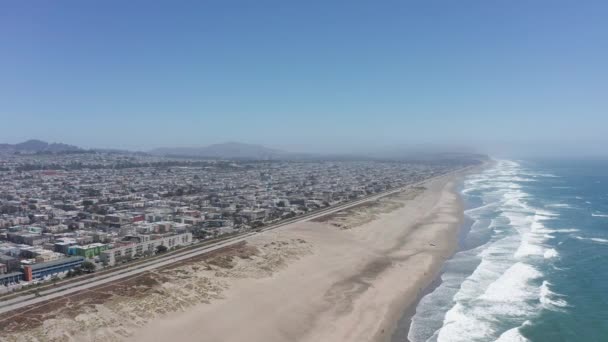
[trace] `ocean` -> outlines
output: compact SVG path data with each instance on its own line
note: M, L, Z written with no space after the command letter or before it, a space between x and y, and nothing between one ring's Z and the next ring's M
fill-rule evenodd
M501 341L608 341L608 161L557 160L547 161L517 161L499 160L491 167L478 174L466 177L461 192L467 208L465 213L469 224L463 228L460 250L444 266L440 283L421 299L411 320L407 338L412 342L435 341Z

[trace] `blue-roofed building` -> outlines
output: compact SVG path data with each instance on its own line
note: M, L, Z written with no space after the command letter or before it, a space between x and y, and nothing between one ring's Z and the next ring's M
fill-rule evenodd
M59 273L66 272L70 270L80 266L85 260L85 258L80 256L75 256L53 261L24 266L24 280L29 281L36 279L41 279L46 277L55 275Z
M13 272L9 273L0 275L0 285L5 285L5 286L12 283L16 283L22 281L23 279L24 274L21 272Z

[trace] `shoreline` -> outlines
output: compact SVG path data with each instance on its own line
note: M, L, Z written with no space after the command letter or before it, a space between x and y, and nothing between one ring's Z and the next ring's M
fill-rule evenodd
M55 301L46 308L35 309L45 324L27 319L11 325L7 341L37 340L62 341L163 341L169 339L179 339L184 342L205 340L212 341L375 341L390 341L406 308L413 307L441 272L444 263L459 247L459 233L464 215L462 202L457 190L462 178L471 169L428 180L396 193L310 221L294 223L281 229L265 231L254 235L238 246L210 255L204 255L167 268L147 272L122 282L101 287L68 300Z
M464 212L465 208L463 200L459 190L462 180L467 173L460 173L451 178L454 183L448 191L457 196L457 202L455 205L457 208L458 222L453 224L450 228L452 234L450 237L452 246L452 250L448 257L441 260L436 268L434 273L428 280L426 285L422 288L414 299L408 298L408 302L405 306L401 305L401 311L397 313L389 323L392 327L390 333L384 339L376 339L376 341L389 342L396 342L409 341L408 335L412 319L416 312L416 308L423 297L432 292L441 284L441 276L443 272L445 262L455 254L460 248L461 238L465 224L465 219Z
M415 316L417 307L421 300L427 295L433 292L443 283L441 278L444 272L445 261L443 262L440 270L433 281L427 286L414 302L405 309L402 314L391 337L387 342L410 342L409 338L408 338L411 325L412 319ZM473 222L468 222L465 215L463 222L460 227L458 233L458 247L452 256L462 250L461 242L472 226ZM466 211L466 206L463 207Z
M137 331L130 340L139 341L162 340L180 331L189 331L189 334L179 332L179 339L193 342L192 335L207 333L210 340L237 341L246 338L251 341L284 341L357 340L390 341L406 308L413 307L440 274L444 263L458 248L460 231L464 216L463 204L457 189L465 173L458 173L425 183L426 189L403 207L382 213L351 229L328 229L328 222L305 224L271 234L280 239L282 235L301 238L311 242L316 251L289 265L270 279L264 279L253 282L242 280L232 286L224 299L158 320ZM360 214L346 211L346 219L340 216L341 222L329 222L340 227L352 217ZM302 281L313 280L308 288L302 288ZM237 325L244 330L236 333L231 325ZM257 324L247 324L249 319L258 319ZM279 310L280 314L272 313L265 310ZM382 231L386 236L376 234L374 230ZM251 310L250 306L258 307L260 311ZM395 284L407 284L402 289Z
M423 291L416 300L404 309L401 316L398 320L392 335L386 342L401 342L405 341L410 342L409 335L412 319L415 316L417 307L420 302L424 297L437 289L442 283L442 279L441 278L445 270L444 269L445 262L444 260L439 271L433 280ZM462 221L458 229L458 244L456 249L446 261L453 257L455 254L463 249L462 243L467 234L474 222L467 218L464 212L467 208L466 202L462 196L461 190L454 189L455 193L458 195L462 210ZM480 172L492 165L494 161L489 161L467 172L460 174L458 182L462 185L462 182L467 175Z

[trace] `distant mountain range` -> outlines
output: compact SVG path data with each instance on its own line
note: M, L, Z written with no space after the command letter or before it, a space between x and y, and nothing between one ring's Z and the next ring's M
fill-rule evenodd
M48 143L40 140L32 139L21 143L15 144L0 144L0 151L12 153L16 152L31 153L38 153L45 152L52 153L71 152L82 151L84 150L76 146L60 143Z
M233 142L215 144L204 147L166 148L160 148L147 152L152 155L172 157L192 157L197 158L220 159L263 160L344 160L398 160L421 161L427 162L468 159L485 160L487 156L476 154L473 150L461 147L421 146L399 146L371 151L346 154L322 154L296 153L270 148L260 145L248 144Z
M192 147L158 148L148 152L153 155L164 156L195 157L206 158L239 159L246 159L261 160L289 158L298 155L277 149L269 148L261 145L247 144L235 142L226 142L228 143L215 144L203 147Z
M18 144L0 144L0 153L129 153L146 154L167 157L240 160L383 160L402 160L421 161L471 159L481 160L488 158L465 148L449 148L437 146L403 146L380 149L376 151L361 151L351 154L318 154L296 153L270 148L260 145L231 142L210 145L202 147L164 147L145 152L135 152L123 150L103 149L83 149L76 146L60 143L49 143L39 140L32 139Z
M201 147L192 147L158 148L147 152L147 154L159 156L176 157L189 157L215 159L235 159L258 160L280 159L302 157L302 154L291 153L258 145L248 144L233 142L226 142L228 143L217 144ZM60 143L50 143L36 139L32 139L21 143L15 144L0 144L0 153L64 153L79 152L136 153L127 150L105 149L96 149L86 150L76 146Z

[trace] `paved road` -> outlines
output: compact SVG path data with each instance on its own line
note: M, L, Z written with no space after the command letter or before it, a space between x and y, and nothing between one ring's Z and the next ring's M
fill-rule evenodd
M245 240L255 234L255 232L249 232L216 243L207 245L155 259L128 267L97 277L71 282L44 290L39 291L38 296L29 293L25 293L21 296L4 301L0 303L0 314L67 295L101 285L116 281L165 266L203 254L211 252L221 248L226 247ZM365 197L365 198L317 211L307 215L294 218L262 229L263 231L283 228L294 223L304 222L318 218L343 210L399 192L412 187L419 186L433 179L443 177L453 173L462 171L464 170L457 170L449 173L431 178L412 184Z

